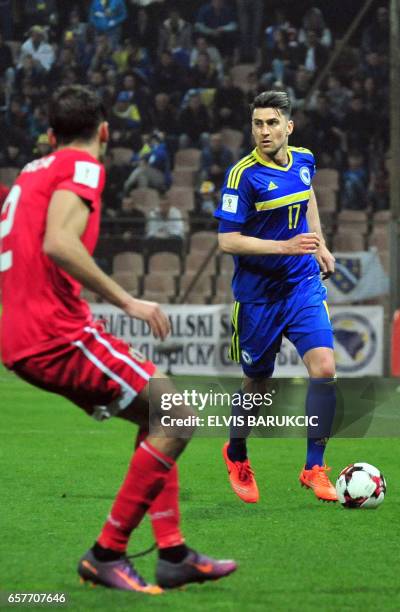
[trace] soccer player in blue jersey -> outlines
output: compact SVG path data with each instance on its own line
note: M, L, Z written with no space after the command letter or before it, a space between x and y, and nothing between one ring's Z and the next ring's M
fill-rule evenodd
M306 401L306 415L318 417L318 427L308 429L306 462L299 478L301 484L313 490L317 498L327 501L337 501L336 491L329 479L324 461L324 450L330 433L335 412L336 399L333 333L325 300L326 290L320 279L320 270L325 277L334 271L334 258L326 246L321 229L316 199L311 183L315 170L314 155L307 149L288 146L288 139L294 128L288 96L285 92L269 91L258 95L251 106L252 132L256 148L227 171L219 206L215 214L219 221L219 243L221 250L234 256L235 268L232 285L235 301L232 320L233 334L230 355L233 360L240 362L244 375L242 392L259 392L265 389L274 369L274 363L284 335L294 344L308 371L309 383ZM242 428L239 433L232 429L229 443L224 444L223 453L233 490L246 503L256 503L259 498L258 488L247 454L246 439L250 429ZM239 405L231 408L234 416L244 413Z

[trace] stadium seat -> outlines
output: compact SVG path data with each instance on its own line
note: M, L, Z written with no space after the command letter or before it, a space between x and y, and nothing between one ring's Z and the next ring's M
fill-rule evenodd
M313 179L313 188L319 187L326 188L330 188L337 192L339 189L339 172L335 169L324 168L317 171Z
M120 271L112 274L112 278L126 290L126 291L135 293L140 294L140 282L138 276L133 272L124 271Z
M20 171L20 169L13 167L4 167L0 168L0 182L8 186L9 188L13 184L18 175Z
M219 266L220 274L228 275L230 278L233 274L234 270L234 261L232 255L222 253L219 257Z
M118 254L114 256L113 261L113 273L126 272L133 273L137 275L143 275L144 269L143 256L138 253L129 251L125 251Z
M337 204L337 194L335 190L329 187L315 186L314 184L316 199L317 199L318 207L321 211L329 212L333 213L336 212Z
M372 232L368 238L368 247L376 247L379 252L388 250L390 243L390 228L385 225L380 226L378 225L373 228Z
M341 210L338 215L337 220L339 231L345 230L351 231L362 234L368 234L368 216L366 211L348 210Z
M194 197L193 188L189 187L182 187L172 186L166 194L168 198L172 205L176 207L182 211L188 211L194 209Z
M372 223L373 227L374 226L381 224L386 224L390 222L391 218L391 211L389 210L382 210L374 213Z
M156 291L152 291L148 290L141 296L141 300L142 299L150 301L154 301L160 304L167 304L172 302L173 300L171 296L164 292Z
M242 63L232 67L231 72L232 79L235 86L240 88L242 91L247 92L250 87L249 79L249 75L255 72L255 65L252 63Z
M169 297L175 295L176 291L175 274L172 273L168 274L165 272L160 273L156 272L152 272L144 277L144 292L146 295L151 292L156 292L167 295Z
M185 268L187 272L196 272L200 267L207 255L207 252L191 251L186 257ZM208 262L205 268L210 274L215 274L216 264L216 258L212 257Z
M186 149L182 149L177 151L175 155L175 168L180 167L188 167L192 168L197 169L199 168L201 153L200 149L192 148L188 148Z
M209 302L209 297L200 293L195 293L191 292L186 298L184 303L187 304L201 304L201 305L210 303Z
M198 279L195 284L191 293L201 294L208 297L211 292L211 279L210 274L204 271ZM186 272L180 279L180 290L179 294L181 298L192 282L195 277L196 273L194 272Z
M130 195L132 199L132 206L146 213L151 209L157 207L160 199L157 190L149 188L136 188L131 191Z
M195 169L191 167L182 167L176 166L173 172L173 185L177 187L194 187L195 175Z
M223 128L221 132L223 143L233 154L236 160L239 156L239 152L243 142L244 137L241 131L229 128Z
M361 251L365 250L365 241L364 236L360 234L353 231L339 231L333 238L333 248L334 252L352 252Z
M216 233L212 232L205 231L201 231L191 235L190 244L190 251L195 251L208 252L217 242L217 237Z
M10 47L12 54L14 64L15 63L17 63L19 58L20 52L21 47L22 45L21 41L11 40L9 40L5 43Z
M110 150L113 155L113 165L119 166L120 165L128 165L132 158L133 152L130 148L126 147L117 147L110 149Z
M99 296L95 293L83 287L81 292L80 297L86 301L92 304L94 303L98 303L102 301L100 296Z
M176 254L169 252L159 252L154 254L149 257L148 268L149 273L154 273L164 271L177 275L180 274L182 266L181 263L181 258Z

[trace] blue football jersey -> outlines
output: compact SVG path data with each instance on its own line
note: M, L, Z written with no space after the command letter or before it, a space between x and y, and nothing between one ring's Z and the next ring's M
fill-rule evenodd
M307 149L288 146L289 163L284 167L264 160L255 149L228 170L222 190L220 203L215 215L220 221L220 232L239 231L244 235L264 239L281 241L309 231L306 215L310 194L312 178L315 172L315 161L312 152ZM235 300L242 302L272 302L285 297L304 279L309 278L319 273L319 267L313 255L293 256L267 255L261 256L234 255L235 269L232 285Z

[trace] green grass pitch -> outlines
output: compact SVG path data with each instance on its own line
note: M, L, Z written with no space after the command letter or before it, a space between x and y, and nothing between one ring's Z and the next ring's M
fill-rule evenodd
M304 458L304 439L253 439L250 443L251 456L261 493L260 503L251 507L241 503L230 490L221 456L222 438L195 438L180 462L183 525L189 545L211 555L236 558L241 567L232 577L213 584L195 585L154 598L79 585L76 570L77 559L94 542L123 476L133 448L135 428L119 420L97 424L66 401L28 386L11 374L0 370L1 438L1 570L0 587L3 591L68 593L70 610L189 610L193 612L206 610L252 612L256 610L291 611L400 610L399 561L399 534L400 472L398 439L333 439L326 455L335 475L350 461L367 461L380 467L388 480L388 494L383 506L376 511L346 511L337 505L320 503L310 492L300 488L296 479ZM150 526L147 519L132 539L130 551L136 553L152 544ZM152 579L156 557L154 553L137 561L137 566L146 578Z

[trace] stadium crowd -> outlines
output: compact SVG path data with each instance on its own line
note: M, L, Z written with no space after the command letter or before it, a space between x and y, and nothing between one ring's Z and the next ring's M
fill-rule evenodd
M339 209L376 210L388 208L388 86L389 22L387 6L381 5L359 33L359 45L346 50L314 95L305 103L309 89L335 48L335 24L326 21L323 12L311 4L302 19L292 22L289 11L266 11L263 0L205 0L194 4L189 18L179 3L145 0L94 0L76 5L49 0L17 2L17 12L12 0L1 1L0 66L0 100L2 140L0 147L0 168L20 168L30 159L48 153L46 105L50 93L60 84L87 83L100 94L109 113L111 144L105 161L109 178L104 197L107 227L120 232L123 218L130 218L129 231L161 238L171 237L181 243L184 231L179 206L174 200L174 186L190 186L195 192L195 204L189 212L194 229L209 229L226 168L252 148L247 106L257 92L270 88L287 90L293 102L295 129L290 144L312 148L319 168L333 168L340 174ZM183 167L195 165L196 172L186 180L176 161L186 149L199 151L189 164L182 155ZM138 206L134 194L157 191L161 198L149 199L148 209ZM167 229L167 223L174 223L174 232Z

